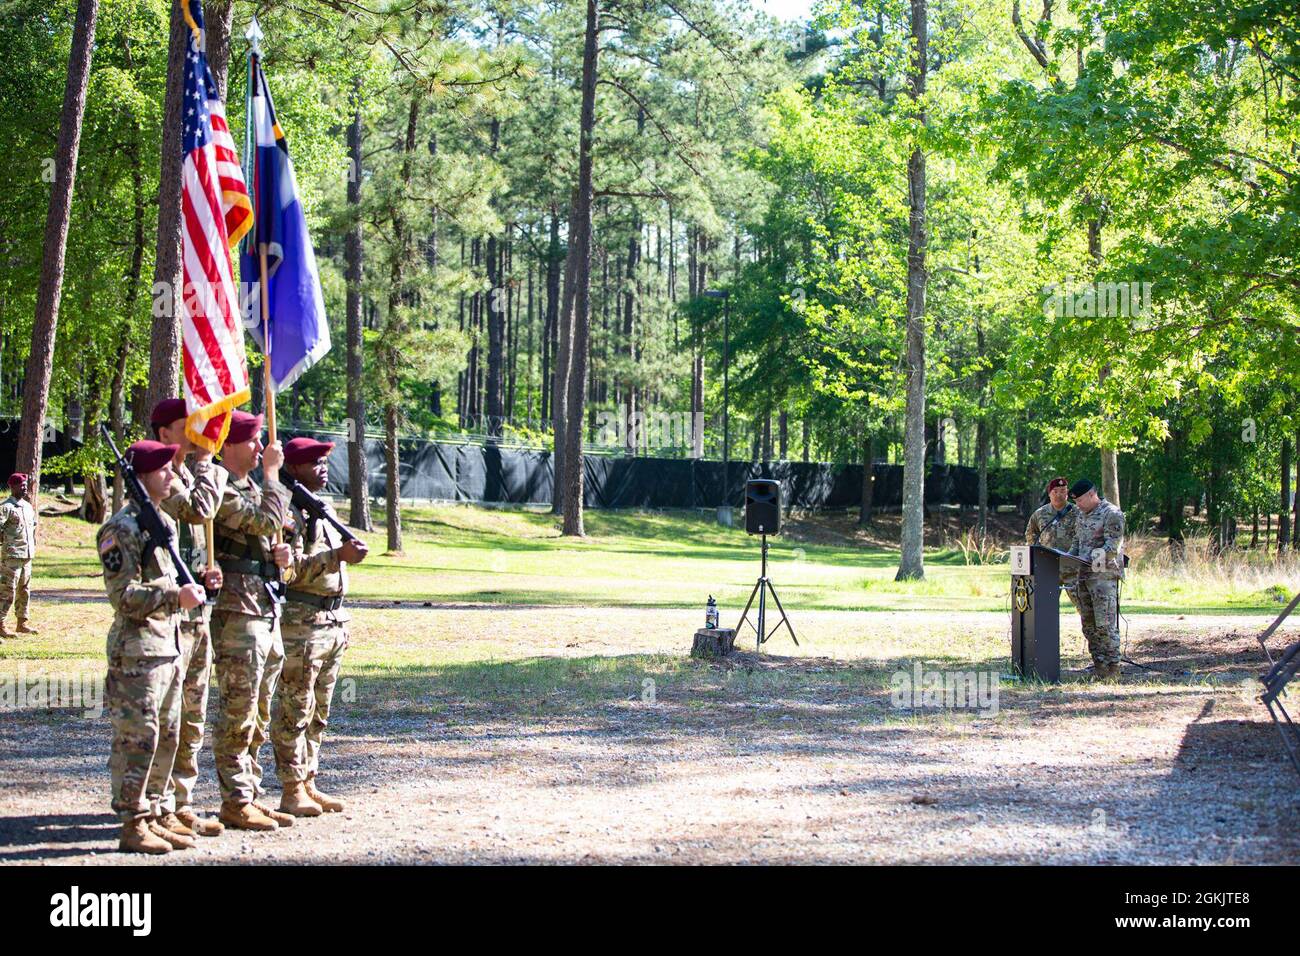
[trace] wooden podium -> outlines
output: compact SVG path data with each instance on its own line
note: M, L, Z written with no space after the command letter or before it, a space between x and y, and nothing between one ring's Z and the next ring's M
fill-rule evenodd
M1060 683L1060 562L1070 561L1086 566L1088 561L1058 550L1038 545L1021 545L1010 548L1011 584L1011 658L1014 669L1023 678Z

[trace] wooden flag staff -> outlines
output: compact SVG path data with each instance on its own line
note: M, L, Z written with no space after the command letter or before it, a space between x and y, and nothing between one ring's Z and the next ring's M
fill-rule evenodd
M267 244L262 242L258 244L259 272L259 294L263 332L262 342L264 358L263 378L268 446L278 441L275 402L271 371L271 356L272 348L269 323ZM252 108L253 101L254 59L260 57L260 42L263 36L255 15L244 36L250 41L246 122L247 132L246 137L245 156L251 170L256 164L256 138L252 133L255 120ZM283 543L283 529L277 529L275 539L277 544ZM256 184L256 176L245 176ZM259 205L261 197L257 197L254 205Z

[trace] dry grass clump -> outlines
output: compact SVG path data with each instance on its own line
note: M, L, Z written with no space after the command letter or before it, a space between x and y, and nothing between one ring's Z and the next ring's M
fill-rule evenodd
M1204 586L1241 592L1267 591L1278 603L1285 603L1300 590L1300 551L1279 552L1231 547L1217 551L1209 535L1189 536L1178 547L1161 537L1137 534L1125 538L1125 549L1130 557L1130 568L1146 577L1161 577L1188 587Z

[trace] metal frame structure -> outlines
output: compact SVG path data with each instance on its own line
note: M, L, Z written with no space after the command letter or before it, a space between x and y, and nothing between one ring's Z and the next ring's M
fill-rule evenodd
M1300 641L1295 641L1286 648L1275 661L1265 641L1279 628L1283 622L1300 604L1300 594L1297 594L1280 614L1257 639L1269 660L1270 669L1260 678L1265 691L1258 697L1266 707L1274 724L1278 730L1285 750L1294 767L1300 774L1300 729L1292 719L1283 702L1288 684L1300 668Z

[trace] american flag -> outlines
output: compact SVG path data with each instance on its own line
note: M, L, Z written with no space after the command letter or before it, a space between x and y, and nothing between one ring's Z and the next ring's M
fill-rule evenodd
M197 444L216 452L224 442L229 426L229 411L251 398L236 285L229 251L253 225L252 208L222 102L206 60L202 0L181 0L191 36L184 69L182 200L183 304L182 361L188 436Z

